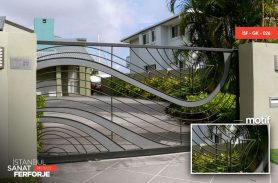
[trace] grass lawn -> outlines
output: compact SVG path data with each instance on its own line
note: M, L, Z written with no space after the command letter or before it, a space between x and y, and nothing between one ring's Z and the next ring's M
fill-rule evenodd
M272 162L276 164L278 164L278 149L271 149L271 159L270 157L271 161Z

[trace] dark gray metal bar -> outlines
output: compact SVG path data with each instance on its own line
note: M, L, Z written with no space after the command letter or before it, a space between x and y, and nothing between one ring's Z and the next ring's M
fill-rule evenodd
M164 49L172 49L187 50L206 51L225 52L232 52L237 50L235 49L215 48L197 47L187 47L169 46L163 46L145 45L136 45L132 44L114 43L105 43L89 42L73 41L75 42L65 41L45 41L39 40L38 39L37 44L48 45L54 45L73 46L93 46L112 47L117 47L136 48L145 48Z
M162 148L144 149L134 150L115 152L104 152L98 153L70 155L56 156L52 156L41 154L39 154L38 159L40 160L44 160L44 162L48 164L59 163L64 163L85 161L92 160L98 160L114 158L123 158L139 156L144 156L162 154L174 153L183 152L187 152L190 150L190 146L175 146L170 148L166 147Z
M123 149L118 145L108 138L94 129L84 124L69 119L56 117L50 116L47 116L40 118L41 122L43 123L47 122L63 124L71 126L77 129L85 132L91 136L99 142L109 150L110 152L123 151Z
M227 53L229 54L224 54L224 59L225 67L224 72L222 78L220 82L214 90L207 98L198 101L192 102L190 102L173 97L166 94L146 85L141 82L134 79L114 69L102 64L89 60L74 58L68 58L64 57L55 59L49 59L43 60L39 62L38 63L37 70L53 66L62 65L78 65L87 67L91 67L109 74L122 79L124 81L125 81L146 91L178 105L188 107L195 107L203 105L207 103L213 99L218 93L222 88L228 76L228 72L230 67L231 55L231 53Z
M79 109L65 107L63 108L56 108L52 107L50 108L46 108L40 109L37 111L48 112L53 112L76 115L77 119L81 117L96 123L117 134L131 142L136 145L145 149L150 148L160 148L165 147L165 145L157 143L135 133L119 125L108 120L107 119L95 114L82 110L77 110ZM82 123L79 124L82 125Z

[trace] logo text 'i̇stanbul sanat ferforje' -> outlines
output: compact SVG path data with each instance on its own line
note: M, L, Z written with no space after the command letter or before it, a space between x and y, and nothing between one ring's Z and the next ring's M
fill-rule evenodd
M8 165L7 169L9 172L13 172L14 177L50 177L50 172L57 171L57 166L55 165L46 165L43 160L40 161L36 159L29 160L23 159L13 159L13 161L12 165Z

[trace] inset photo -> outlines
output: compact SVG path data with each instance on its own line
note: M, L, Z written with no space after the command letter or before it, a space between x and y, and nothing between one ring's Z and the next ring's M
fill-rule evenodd
M191 174L269 174L270 170L269 165L269 125L257 125L235 124L191 124Z

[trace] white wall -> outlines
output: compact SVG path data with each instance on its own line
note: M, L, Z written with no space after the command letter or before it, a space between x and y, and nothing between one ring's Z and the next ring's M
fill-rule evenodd
M0 177L7 176L6 167L7 166L9 161L8 156L9 151L8 148L8 136L9 122L8 124L9 116L9 112L8 108L9 104L8 95L9 90L8 89L8 70L6 69L2 69L4 70L0 70L0 105L0 145L1 149L0 162ZM8 43L8 33L1 32L0 35L0 46L3 47L7 47ZM5 59L4 63L4 67L6 67L7 62ZM4 55L7 55L7 50L5 49Z
M134 73L140 73L144 72L144 67L147 65L151 65L156 64L156 69L158 70L173 69L177 69L171 65L171 62L174 63L174 59L171 50L167 50L166 52L169 56L166 56L163 50L159 50L160 52L160 56L159 53L154 49L149 49L149 50L152 55L152 57L145 48L135 48L132 50L136 53L133 53L130 49L130 61L131 63L129 67L131 71L129 72ZM182 37L179 37L171 38L171 26L165 26L161 25L146 31L138 35L139 41L138 43L133 41L129 42L132 44L140 43L139 44L143 45L143 34L148 33L150 42L149 45L176 46L183 46L184 42ZM152 30L155 29L156 35L156 40L155 42L151 42L151 30ZM137 55L142 58L141 59L136 56Z
M4 29L3 30L4 32L15 33L28 33L26 31L21 29L17 27L15 27L6 23L4 25Z
M168 41L170 33L169 34L169 30L167 26L160 26L161 31L161 35L159 35L161 38L161 45L165 45L164 46L168 45Z
M1 149L0 162L0 177L4 177L8 175L7 169L7 165L12 165L13 158L33 159L37 159L36 144L36 38L34 34L18 31L20 32L0 32L0 46L5 48L4 70L0 70L0 144ZM23 58L30 61L31 65L32 65L31 70L25 70L11 69L10 66L11 59L15 58Z
M278 55L278 44L264 43L251 43L249 44L241 45L239 51L240 75L240 116L243 121L249 117L254 117L271 116L271 122L270 126L271 132L271 148L278 148L278 108L270 108L269 97L278 97L278 72L275 72L274 67L274 55Z

